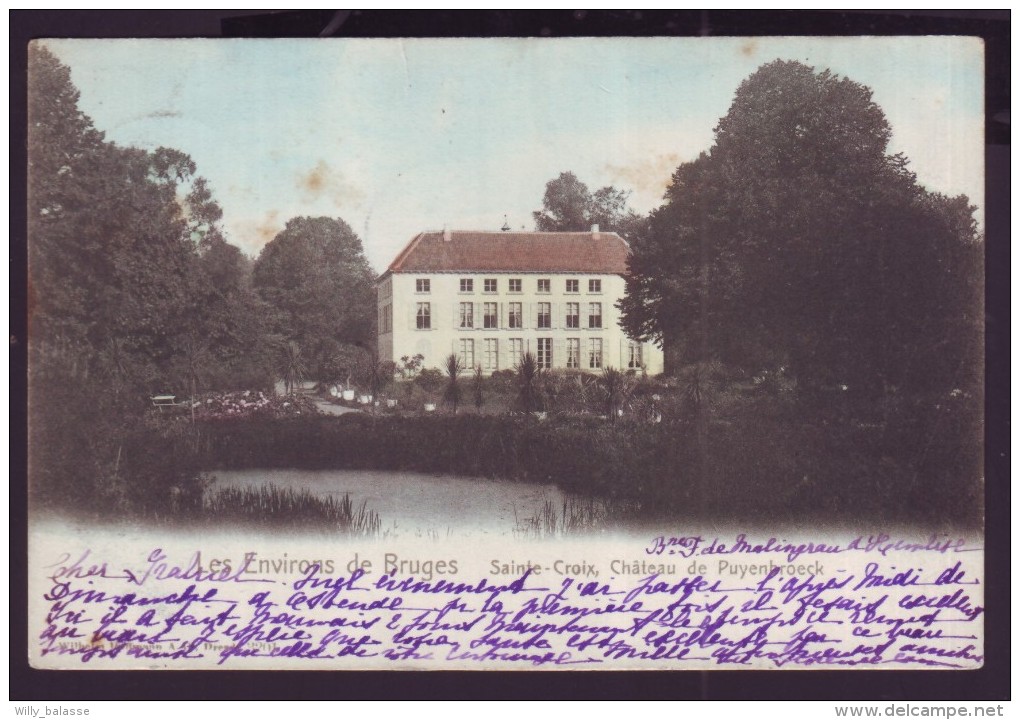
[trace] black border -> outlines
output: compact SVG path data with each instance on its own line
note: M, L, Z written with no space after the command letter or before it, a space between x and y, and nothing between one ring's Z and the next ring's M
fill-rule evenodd
M540 11L201 11L10 11L10 444L11 448L10 519L10 700L297 699L590 699L993 700L1009 699L1009 627L1010 507L1009 428L1010 307L1009 190L1010 11ZM986 538L986 664L975 671L753 671L548 673L544 672L464 672L40 671L27 667L27 558L26 343L27 317L25 201L26 149L26 52L28 40L43 37L506 37L864 35L970 35L985 40L986 88Z

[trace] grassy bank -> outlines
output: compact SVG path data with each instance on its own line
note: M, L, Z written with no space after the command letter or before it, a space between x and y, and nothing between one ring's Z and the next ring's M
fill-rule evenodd
M220 424L203 428L199 460L206 469L283 468L322 469L368 469L453 474L556 484L566 491L581 495L635 501L643 517L697 518L761 522L776 520L888 522L971 525L981 522L981 487L965 471L967 463L954 448L923 446L913 428L876 427L854 422L811 422L776 416L765 419L745 413L743 417L715 422L700 442L695 425L681 422L647 423L609 422L595 418L551 418L545 421L507 416L376 417L368 415L290 418L286 420Z
M550 412L548 419L506 414L379 415L356 413L338 417L302 414L191 422L188 414L172 415L83 401L58 385L62 411L33 416L31 459L33 508L70 511L95 519L135 517L171 523L193 520L275 527L323 524L357 530L372 520L356 518L357 508L327 508L312 497L221 497L201 480L203 472L265 468L393 470L555 484L578 497L612 501L599 507L627 508L626 516L652 520L746 522L759 526L775 521L922 524L931 527L978 526L982 519L980 447L965 413L948 403L911 407L845 403L840 397L792 402L780 395L721 393L703 424L672 395L662 396L660 421L631 409L614 423L593 413ZM552 511L535 521L551 531ZM573 522L563 513L559 526Z

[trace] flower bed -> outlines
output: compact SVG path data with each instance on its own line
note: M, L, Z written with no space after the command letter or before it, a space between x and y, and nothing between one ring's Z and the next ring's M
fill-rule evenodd
M311 398L303 395L267 395L262 392L244 391L238 392L213 394L195 402L195 419L203 421L215 421L257 418L279 418L306 415L316 415L320 412Z

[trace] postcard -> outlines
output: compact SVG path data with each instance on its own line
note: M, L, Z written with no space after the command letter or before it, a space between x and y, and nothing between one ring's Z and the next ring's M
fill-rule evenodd
M36 40L29 47L29 663L58 670L772 670L979 669L984 664L984 288L983 45L974 37L275 40Z

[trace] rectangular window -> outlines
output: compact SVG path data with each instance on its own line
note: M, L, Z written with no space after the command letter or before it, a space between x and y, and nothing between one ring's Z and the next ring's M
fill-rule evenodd
M483 327L486 329L498 329L498 303L494 302L485 302L483 309Z
M379 326L380 332L384 334L392 332L392 304L385 304L380 310Z
M589 328L602 328L602 304L600 303L594 302L589 304Z
M541 329L546 329L551 328L551 317L552 313L551 308L551 303L545 302L541 302L537 304L538 309L537 322L537 327Z
M511 366L515 368L520 365L524 355L523 346L523 339L519 338L511 338L509 341L510 362Z
M567 338L567 368L572 369L579 369L580 365L580 339L571 339Z
M474 310L473 303L467 302L463 302L459 304L459 327L463 329L468 329L473 328Z
M538 338L537 364L540 369L550 369L552 366L552 338Z
M551 292L551 281L548 279L538 279L537 284L537 291L540 293L547 293Z
M431 329L430 307L430 303L425 302L417 303L416 319L417 317L417 329Z
M416 292L421 293L430 293L430 279L424 278L416 279Z
M518 279L508 279L509 288L509 292L514 293L518 293L522 292L522 280L518 278Z
M588 293L602 293L601 279L589 279L588 284Z
M484 341L485 345L485 353L484 360L485 364L484 369L491 371L499 370L498 363L498 339L487 339Z
M523 322L522 303L514 302L509 303L508 318L508 327L512 329L519 329L523 327Z
M589 369L598 369L602 368L603 356L603 346L601 338L591 338L589 341Z
M575 302L566 304L566 328L575 328L575 329L580 327L579 322L580 304Z
M489 293L496 293L498 286L497 279L484 279L483 284L484 292Z
M459 342L459 358L462 369L471 371L474 367L474 339L461 339Z
M643 365L642 348L641 344L633 341L628 342L628 368L633 369L640 369Z
M566 293L579 293L579 280L575 279L567 279L566 282Z
M473 292L473 280L469 278L461 278L459 282L460 286L460 292Z

